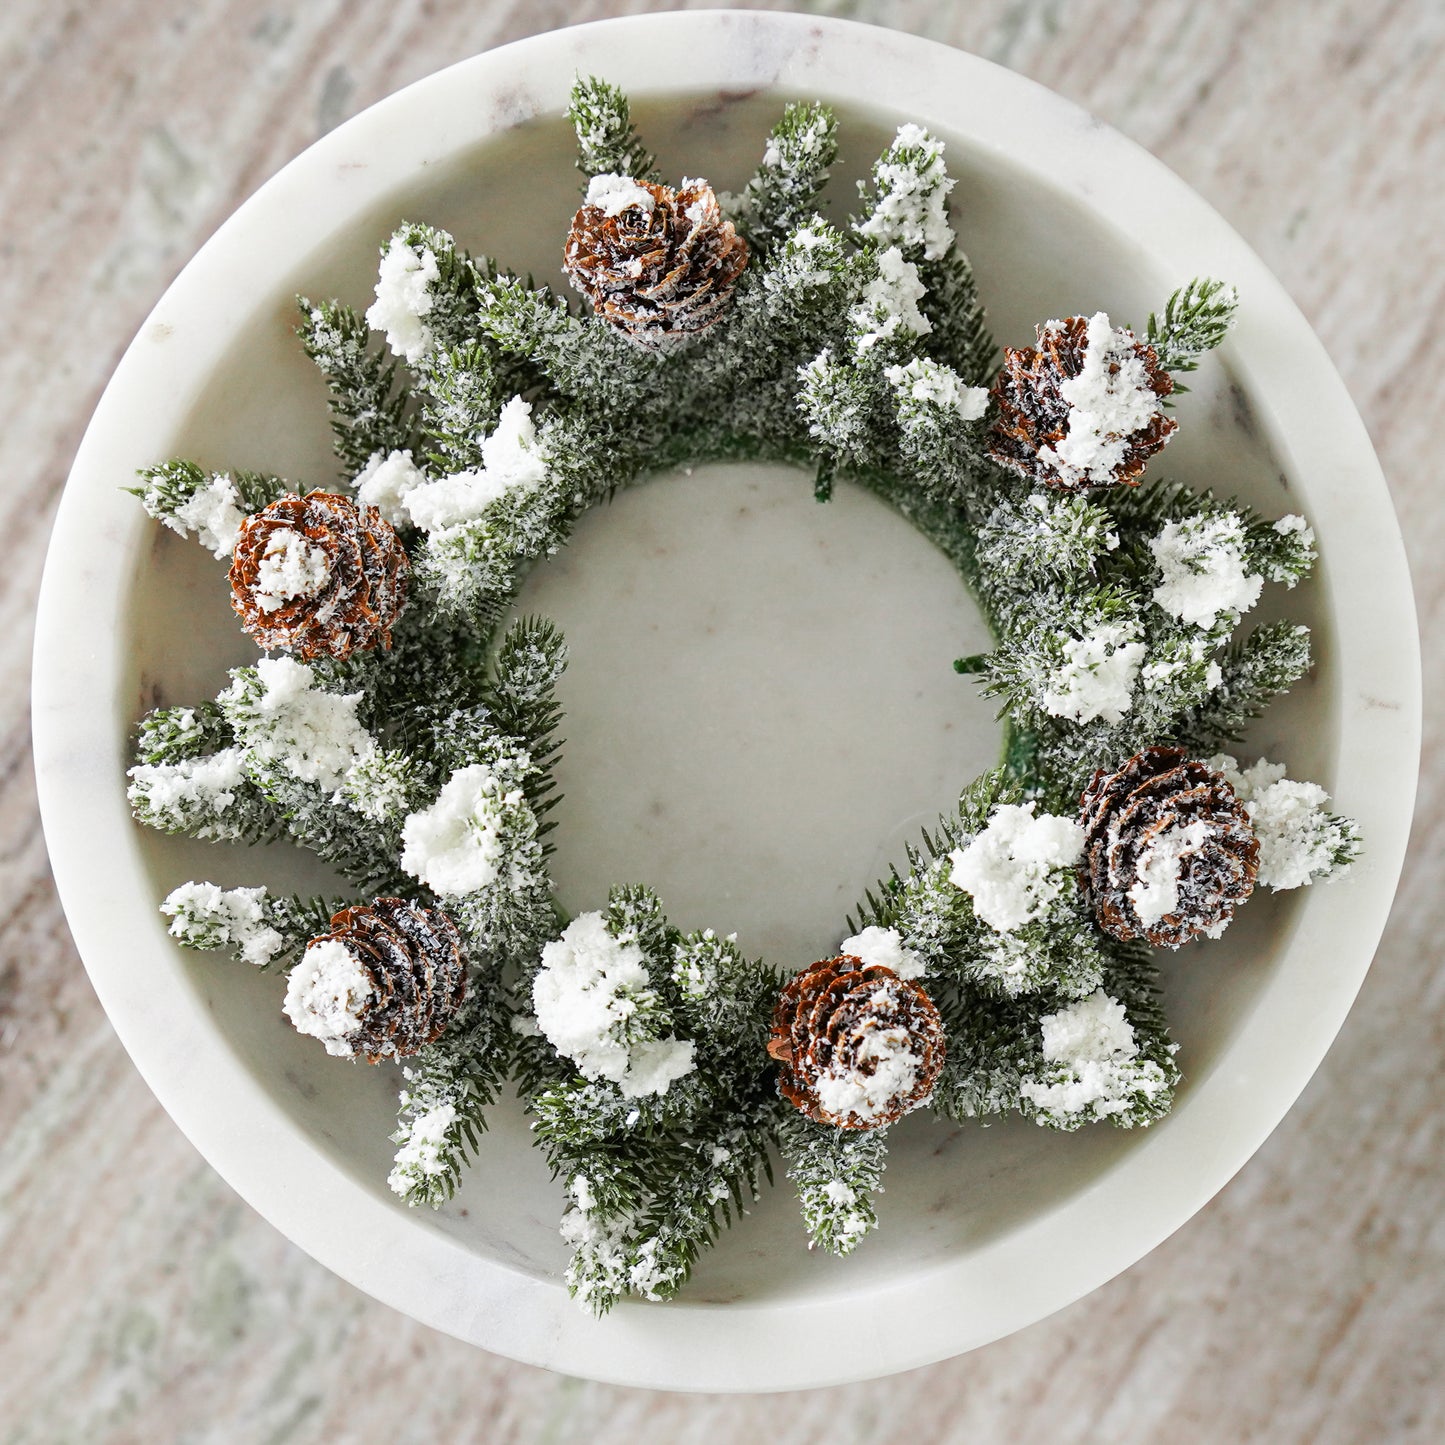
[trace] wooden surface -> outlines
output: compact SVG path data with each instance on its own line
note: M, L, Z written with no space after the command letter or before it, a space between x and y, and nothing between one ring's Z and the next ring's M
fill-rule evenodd
M484 1355L412 1323L358 1293L300 1254L231 1194L161 1112L111 1033L76 957L49 880L27 755L30 621L51 514L81 432L105 380L151 304L204 238L261 181L323 131L396 87L479 49L566 22L667 7L614 0L275 0L111 0L105 5L9 0L0 9L0 396L0 493L7 562L0 585L3 728L0 798L0 1442L195 1441L699 1442L1086 1441L1437 1441L1445 1438L1445 1257L1442 1062L1445 806L1441 788L1439 647L1445 513L1439 478L1445 394L1445 6L1437 0L901 0L783 6L892 24L966 47L1051 85L1151 148L1223 212L1284 280L1340 367L1378 446L1410 548L1426 644L1426 755L1413 849L1385 943L1344 1032L1303 1099L1257 1157L1201 1215L1123 1277L1053 1318L975 1354L891 1380L781 1397L679 1397L586 1384Z

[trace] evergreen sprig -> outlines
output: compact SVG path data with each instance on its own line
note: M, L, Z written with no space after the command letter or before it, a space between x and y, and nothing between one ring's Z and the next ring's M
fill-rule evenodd
M998 348L981 301L971 263L961 250L955 249L939 260L922 263L921 274L929 289L920 306L931 328L922 345L929 355L952 368L968 385L987 385L997 368Z
M789 103L766 143L763 159L738 200L739 226L755 252L767 252L785 242L807 223L815 212L819 196L838 155L837 120L831 109L820 104Z
M566 114L575 128L579 151L577 167L587 179L600 174L616 174L656 181L655 158L645 147L632 121L628 98L619 88L595 76L578 79L573 88Z
M293 491L292 485L283 479L267 474L241 469L223 473L208 472L193 461L176 459L139 471L145 486L125 489L141 499L149 515L161 521L170 521L182 507L219 480L227 481L234 490L237 505L246 513L258 512L271 502Z
M1243 639L1231 645L1220 661L1221 679L1202 700L1178 721L1173 739L1202 753L1216 751L1223 744L1238 741L1247 726L1307 672L1312 661L1309 628L1282 620L1260 626Z
M1161 318L1151 312L1146 329L1146 341L1155 348L1161 368L1175 374L1196 370L1203 354L1222 343L1238 308L1238 295L1234 287L1216 279L1196 278L1170 295ZM1188 390L1176 380L1175 394Z
M183 947L196 950L229 952L236 960L264 969L288 969L297 962L310 940L330 931L330 919L348 903L339 898L274 895L264 888L223 889L212 883L189 883L173 891L162 904L161 912L171 919L169 931Z
M138 725L135 752L136 762L142 766L173 765L201 758L230 746L234 741L234 735L219 704L213 701L206 701L194 706L160 707L147 714Z
M354 478L374 457L415 448L415 438L409 420L410 389L400 374L396 359L374 345L365 319L350 307L335 301L312 302L303 296L297 300L302 316L296 331L309 358L317 365L328 385L335 452L347 479Z
M425 1046L404 1064L398 1127L391 1137L398 1148L388 1183L408 1205L438 1207L454 1196L487 1126L487 1111L495 1103L511 1070L513 1046L510 1017L495 968L474 967L469 982L469 995L441 1038Z
M252 471L212 472L187 459L176 459L139 471L143 486L125 489L139 498L148 514L182 536L193 535L218 558L231 555L242 520L292 490L289 483L278 477Z
M803 1219L811 1244L840 1256L850 1254L878 1224L875 1195L881 1191L881 1182L887 1160L887 1128L853 1132L816 1124L794 1112L785 1117L779 1142L787 1174L797 1192Z
M620 944L641 950L647 973L646 987L630 987L612 1037L621 1046L644 1049L664 1035L691 1047L691 1066L660 1093L631 1093L607 1078L587 1077L549 1051L535 1035L522 1041L531 1063L524 1067L537 1141L571 1200L561 1228L574 1253L567 1280L574 1294L595 1313L604 1313L629 1290L653 1299L669 1298L685 1281L700 1250L745 1210L772 1169L768 1157L781 1109L766 1068L767 1023L778 988L777 976L710 931L684 935L668 923L653 892L636 886L613 888L604 917L606 929Z

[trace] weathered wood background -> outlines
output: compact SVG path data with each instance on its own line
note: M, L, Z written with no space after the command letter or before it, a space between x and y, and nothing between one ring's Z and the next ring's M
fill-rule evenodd
M825 0L791 7L891 24L954 43L1033 76L1091 109L1170 163L1254 244L1304 308L1341 369L1380 449L1414 563L1427 667L1426 761L1412 855L1384 945L1344 1033L1300 1103L1255 1160L1199 1217L1122 1278L1048 1321L975 1354L887 1381L779 1397L678 1397L583 1383L481 1354L388 1311L312 1263L231 1195L161 1112L111 1033L76 957L50 883L27 756L30 620L52 510L90 409L142 316L203 239L262 180L328 128L395 88L476 50L569 22L666 7L638 0L295 0L5 0L0 10L0 397L0 496L6 565L0 577L0 737L0 1442L488 1441L829 1441L1437 1441L1445 1438L1445 1192L1441 863L1445 861L1440 654L1433 637L1445 590L1440 428L1445 421L1445 5L1438 0Z

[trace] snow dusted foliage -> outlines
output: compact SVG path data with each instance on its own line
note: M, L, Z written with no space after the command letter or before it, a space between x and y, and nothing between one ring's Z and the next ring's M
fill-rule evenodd
M666 467L756 457L797 463L821 501L841 477L871 490L940 546L975 592L996 639L990 651L955 663L1004 708L1006 753L816 952L851 956L927 992L942 1018L947 1054L930 1107L955 1123L1015 1112L1053 1129L1145 1125L1168 1110L1180 1068L1158 1002L1154 954L1103 934L1080 882L1079 794L1097 767L1116 769L1145 746L1184 746L1228 780L1258 838L1260 887L1290 890L1347 867L1361 842L1317 784L1289 780L1281 763L1235 761L1241 729L1309 666L1308 630L1284 620L1241 630L1271 587L1294 588L1317 556L1310 525L1144 476L1139 487L1109 485L1131 436L1170 429L1183 375L1223 340L1239 298L1219 281L1190 281L1140 333L1079 297L1077 368L1055 378L1060 425L1024 479L989 459L999 357L955 223L968 221L939 137L906 123L863 181L852 217L829 211L839 125L826 105L788 104L741 193L718 198L749 254L715 323L663 355L636 345L605 316L467 249L444 230L408 221L384 242L366 305L302 300L298 336L325 379L339 476L310 484L349 490L396 532L411 561L411 593L387 649L300 661L282 652L234 669L216 699L155 709L140 722L127 789L142 824L219 842L296 844L336 874L336 897L286 898L262 887L181 881L160 905L176 943L290 974L275 1000L312 1047L347 1056L375 984L348 949L324 942L334 913L382 895L445 911L463 944L468 988L443 1032L400 1060L391 1188L406 1205L440 1206L460 1188L495 1100L514 1086L558 1185L570 1289L597 1314L629 1295L665 1300L682 1287L701 1251L748 1209L781 1157L812 1245L847 1255L875 1228L889 1133L872 1095L913 1060L907 1032L865 1042L838 1109L858 1126L822 1126L780 1097L768 1043L780 990L814 959L750 960L728 933L679 930L645 886L620 887L569 919L556 904L548 865L565 641L545 618L504 623L529 566L564 546L585 510ZM178 459L146 469L135 492L149 515L226 563L246 517L307 485ZM659 174L620 90L590 77L572 91L581 198L608 217L652 218ZM318 591L328 561L299 536L266 560L260 595L280 601ZM682 248L704 217L681 210L667 244ZM1145 878L1139 906L1167 909L1168 887ZM1146 384L1145 342L1174 386Z

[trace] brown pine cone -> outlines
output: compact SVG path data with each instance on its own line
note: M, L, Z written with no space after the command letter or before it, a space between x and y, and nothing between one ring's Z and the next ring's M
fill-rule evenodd
M1217 937L1252 891L1257 870L1258 842L1248 816L1226 779L1178 748L1148 747L1114 772L1096 771L1081 798L1085 844L1083 876L1100 928L1124 942L1141 937L1156 945L1176 948L1201 933Z
M398 898L380 898L370 905L342 909L330 919L332 932L311 940L290 978L284 1009L299 1031L323 1039L329 1052L341 1055L365 1054L369 1062L412 1055L440 1035L464 999L467 983L460 933L445 912Z
M395 531L374 507L360 505L343 495L314 491L304 497L284 496L243 521L230 570L233 606L247 632L265 649L287 647L303 660L321 656L344 659L354 652L390 646L391 630L406 601L410 564Z
M1168 442L1178 422L1157 408L1144 426L1128 434L1117 460L1104 475L1060 459L1052 450L1067 436L1074 409L1061 393L1061 384L1078 376L1085 366L1090 320L1082 316L1037 326L1038 348L1005 348L1004 362L991 391L996 404L988 442L989 455L1000 465L1032 481L1065 491L1117 484L1137 485L1146 462ZM1174 390L1170 375L1160 367L1155 349L1127 333L1133 354L1142 362L1143 379L1155 397L1162 398ZM1117 375L1121 362L1116 359L1107 363L1110 372Z
M864 964L855 956L841 955L805 969L786 984L774 1011L768 1053L782 1064L778 1087L785 1098L814 1121L849 1129L870 1129L890 1124L928 1100L946 1055L940 1014L925 990L881 964Z
M679 190L629 177L595 177L585 202L574 217L565 248L565 266L574 288L588 298L595 311L641 347L656 352L674 350L718 320L748 262L748 247L731 222L722 217L715 194L705 180L687 180Z

